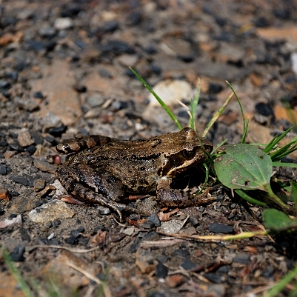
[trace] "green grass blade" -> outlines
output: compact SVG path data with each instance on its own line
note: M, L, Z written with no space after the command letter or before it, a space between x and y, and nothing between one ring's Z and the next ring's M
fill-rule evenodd
M196 90L196 94L195 94L194 98L191 99L190 104L190 116L191 114L189 121L189 128L190 126L193 130L197 130L195 128L195 119L197 107L199 102L200 94L200 86L198 86Z
M145 87L156 99L162 107L172 119L180 130L183 128L173 113L160 97L156 94L147 82L131 67L128 68L133 72L133 73L142 83Z
M233 92L226 100L222 106L213 116L210 122L209 122L202 135L202 137L205 137L209 130L212 126L214 124L224 111L226 107L229 103L233 95Z
M291 292L290 291L289 297L296 297L297 295L297 283L295 283L294 288Z
M26 297L34 297L34 295L30 288L22 276L13 263L10 257L7 253L7 252L3 250L2 253L3 257L8 268L10 272L14 277L20 286L20 287L22 291Z
M275 285L267 292L266 296L269 297L274 297L279 295L280 293L290 282L292 280L297 276L297 267L296 267L288 273Z
M293 144L290 141L290 143L281 148L274 152L275 153L270 154L272 161L278 161L286 157L291 153L297 150L297 143Z
M244 128L242 137L241 142L242 143L244 143L247 135L248 130L249 120L244 120Z
M266 206L267 204L254 198L250 196L245 192L242 190L234 190L236 194L237 194L242 198L248 202L253 203L251 204L262 206Z
M219 144L215 147L211 153L211 156L215 156L216 152L229 140L226 139L224 140ZM221 155L220 152L219 155Z
M269 153L279 142L281 140L291 131L293 127L291 127L289 128L280 135L279 136L275 136L266 146L264 150L267 153Z
M297 168L297 164L291 163L275 162L273 162L272 165L276 167L286 167Z
M248 127L248 121L245 119L244 114L243 108L239 98L236 93L231 84L227 81L226 82L227 84L234 94L238 102L241 112L241 114L243 122L243 133L241 141L241 143L244 143L245 141L246 136Z

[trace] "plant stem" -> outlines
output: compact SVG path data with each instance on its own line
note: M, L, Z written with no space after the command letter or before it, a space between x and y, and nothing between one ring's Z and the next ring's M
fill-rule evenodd
M270 184L266 184L264 187L264 190L267 191L267 192L270 197L272 201L282 208L283 211L286 212L291 211L291 210L290 206L286 204L276 195L275 194L271 188Z

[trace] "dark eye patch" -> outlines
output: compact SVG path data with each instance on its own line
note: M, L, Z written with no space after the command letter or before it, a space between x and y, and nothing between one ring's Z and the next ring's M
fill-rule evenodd
M191 150L183 150L182 153L183 157L187 158L185 159L189 159L193 157L194 157L195 153L195 149Z

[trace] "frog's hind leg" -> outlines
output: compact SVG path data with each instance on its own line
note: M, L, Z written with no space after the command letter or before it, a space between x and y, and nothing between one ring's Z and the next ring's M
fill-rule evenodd
M64 140L58 144L56 148L60 152L65 154L73 152L77 152L97 146L99 146L107 143L114 140L111 138L106 136L94 135L89 135L87 136L82 136L71 139Z
M89 204L100 204L103 206L108 207L114 210L119 216L121 222L122 220L122 214L120 208L125 209L126 205L118 203L114 201L107 198L100 193L98 193L77 181L76 179L68 174L71 172L71 168L66 168L60 167L57 171L60 182L64 186L68 193L72 195L80 201Z

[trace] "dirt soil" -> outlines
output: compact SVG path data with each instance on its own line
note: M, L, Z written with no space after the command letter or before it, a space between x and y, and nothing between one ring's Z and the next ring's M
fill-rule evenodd
M153 196L131 202L134 206L147 210L147 217L124 212L124 222L119 223L115 213L106 208L64 203L55 175L56 165L66 158L56 151L56 145L62 140L78 135L99 134L122 139L143 139L178 130L174 123L155 102L148 92L127 67L133 66L169 105L185 127L188 121L187 111L175 99L181 100L187 107L199 82L201 88L200 101L197 113L197 131L201 133L214 113L221 107L231 92L225 81L229 81L241 99L246 118L251 119L247 141L265 143L292 125L297 118L297 63L297 1L255 1L209 1L148 0L132 1L66 0L62 1L0 0L0 199L0 246L5 249L35 296L232 296L259 296L279 280L296 265L296 242L292 236L273 238L267 236L235 241L192 240L181 237L187 235L230 235L245 231L262 230L261 208L249 206L235 199L221 187L210 190L214 201L204 206L163 210L163 215ZM234 99L206 137L216 145L227 138L229 143L236 143L241 139L242 123L238 103ZM0 260L0 296L25 296L1 255ZM277 175L284 180L296 179L296 171L284 170ZM293 111L288 115L284 106L290 106ZM278 296L288 296L289 287ZM180 234L172 238L168 233Z

